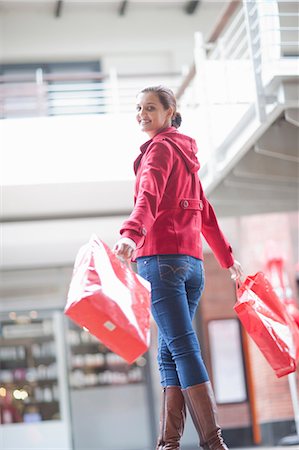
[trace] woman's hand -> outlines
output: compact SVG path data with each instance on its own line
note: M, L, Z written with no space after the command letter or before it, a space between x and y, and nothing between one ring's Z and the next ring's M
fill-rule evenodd
M119 258L126 261L131 259L134 252L136 248L136 244L132 239L124 237L124 238L119 239L113 248L113 251L116 255Z
M241 278L243 275L243 271L240 263L236 260L234 260L234 264L230 267L229 268L229 269L231 273L231 277L233 280L237 280Z

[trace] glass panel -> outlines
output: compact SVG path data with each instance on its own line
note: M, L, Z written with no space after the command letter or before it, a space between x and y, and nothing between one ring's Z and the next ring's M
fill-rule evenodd
M1 407L0 424L22 422L28 423L60 419L60 409L55 337L53 331L53 320L50 314L41 316L35 311L20 313L0 314L0 401Z

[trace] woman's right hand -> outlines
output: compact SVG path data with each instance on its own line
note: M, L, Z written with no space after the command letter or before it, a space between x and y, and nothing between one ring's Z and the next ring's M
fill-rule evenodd
M136 244L132 239L125 237L120 239L119 239L113 248L113 251L119 259L126 261L131 259L136 248Z

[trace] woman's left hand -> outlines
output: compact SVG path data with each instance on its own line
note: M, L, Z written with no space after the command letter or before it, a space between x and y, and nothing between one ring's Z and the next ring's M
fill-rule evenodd
M231 277L233 280L237 280L241 278L243 275L243 271L240 263L236 260L234 260L234 264L230 267L229 268L229 269L231 273Z

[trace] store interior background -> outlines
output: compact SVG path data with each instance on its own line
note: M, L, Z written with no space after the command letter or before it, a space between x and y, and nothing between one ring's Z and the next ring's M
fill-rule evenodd
M180 131L197 138L202 168L200 173L221 225L247 275L264 269L272 256L283 259L289 292L298 301L298 75L293 65L299 53L296 31L286 39L290 44L283 49L284 63L267 92L266 118L262 118L255 97L260 80L251 70L250 50L238 66L238 58L221 70L205 64L206 53L227 44L220 40L245 5L237 1L128 1L11 1L0 1L0 107L1 182L2 186L0 338L0 399L2 410L0 425L0 446L4 449L54 449L149 450L153 448L158 423L160 390L156 360L156 328L152 323L152 345L148 353L130 368L86 333L73 325L63 314L77 250L95 233L111 247L118 238L118 229L132 208L134 178L132 163L146 137L136 127L134 103L136 94L143 86L166 83L178 94L195 64L198 73L178 99L183 121ZM202 350L216 391L220 421L229 445L276 444L285 436L295 432L294 415L287 378L277 379L253 343L244 340L234 312L235 289L228 272L220 268L205 242L206 287L195 325L202 343ZM296 2L277 2L279 11L289 15L299 30ZM182 449L193 449L198 439L189 419ZM253 149L255 140L273 154L261 155ZM271 80L270 70L278 70L271 59L269 71L262 81ZM243 28L233 47L235 52L245 32ZM250 364L244 357L245 346L250 357ZM249 391L249 370L254 389ZM77 91L73 99L64 93ZM89 95L93 90L99 92L95 98ZM216 54L215 65L222 57Z

